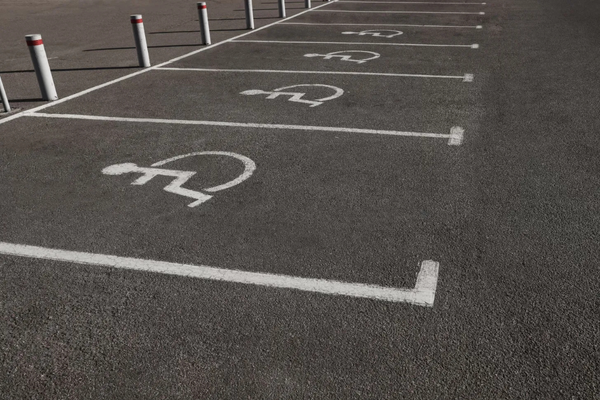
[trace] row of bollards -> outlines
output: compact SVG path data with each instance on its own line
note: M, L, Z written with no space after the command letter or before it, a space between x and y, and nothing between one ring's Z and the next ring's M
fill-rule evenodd
M26 35L26 42L29 49L32 61L43 100L52 101L59 99L54 83L41 35L39 34ZM139 66L146 68L151 66L149 54L143 22L142 15L137 14L130 16L136 48ZM198 2L197 4L202 44L206 45L210 45L211 41L206 2ZM247 29L254 29L254 21L252 0L245 0L246 19ZM1 79L0 80L0 96L5 112L10 112L11 110ZM285 0L278 0L279 18L286 18ZM305 0L305 8L311 8L311 0Z

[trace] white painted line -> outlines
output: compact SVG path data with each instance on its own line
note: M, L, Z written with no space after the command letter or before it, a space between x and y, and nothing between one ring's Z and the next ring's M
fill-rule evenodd
M485 12L446 12L424 11L375 11L341 10L318 10L318 12L346 13L378 13L391 14L389 13L398 14L436 14L457 15L485 15Z
M329 26L327 25L336 26L386 26L405 27L428 28L450 28L473 29L480 29L484 28L480 25L474 26L444 25L439 25L405 24L379 24L375 23L371 24L367 23L314 23L292 22L286 22L281 25L302 25Z
M389 136L397 136L431 138L448 139L448 145L458 145L462 143L462 136L464 132L461 127L452 127L450 134L429 133L370 129L338 127L296 125L278 124L246 123L219 121L189 120L160 119L146 118L111 117L87 115L69 114L27 113L23 116L32 117L85 120L123 122L192 125L239 127L250 128L271 129L294 130L349 133L370 134ZM462 130L459 135L458 130Z
M214 72L254 73L275 73L294 74L339 75L377 76L392 77L426 78L445 79L460 79L464 82L472 82L473 76L472 74L459 75L454 76L442 75L412 74L390 73L358 72L334 71L309 71L287 70L255 70L233 69L219 69L197 68L180 68L164 67L156 70L169 71Z
M6 255L105 267L156 273L215 281L219 281L284 289L289 289L331 295L338 295L379 300L393 302L403 302L416 305L432 307L434 302L440 263L430 260L422 261L414 289L393 288L359 283L352 283L323 279L307 278L276 274L253 272L239 270L218 268L202 265L194 265L100 254L64 250L0 242L0 254Z
M340 0L339 3L350 3L373 4L378 4L382 3L389 4L416 4L439 5L486 5L486 3L482 3L474 2L470 3L452 2L421 2L399 1L364 1L344 0Z
M480 48L478 44L461 45L441 44L408 43L402 43L358 42L331 42L309 41L286 41L264 40L236 40L231 43L264 43L287 44L322 44L345 45L375 45L398 46L423 47L442 47L465 48L470 48L475 49Z
M337 2L339 0L332 0L321 5L298 13L290 17L283 19L253 30L214 44L206 46L170 60L159 64L153 67L146 68L113 80L93 87L55 101L17 113L5 118L0 119L0 124L8 122L28 114L43 110L90 93L103 88L162 67L202 52L232 41L238 38L243 37L297 17L306 13L318 10L320 8Z

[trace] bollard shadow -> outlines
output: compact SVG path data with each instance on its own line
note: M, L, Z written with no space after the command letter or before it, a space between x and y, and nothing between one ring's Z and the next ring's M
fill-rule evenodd
M122 47L104 48L90 49L82 50L85 52L103 51L122 50L134 50L137 48L133 46L131 47ZM187 47L197 47L204 46L204 45L199 43L197 44L189 44L171 45L149 46L146 47L150 48L164 48Z
M253 8L253 11L258 11L275 10L279 10L279 8ZM286 7L286 10L302 10L305 8L303 7ZM235 9L237 10L232 10L235 11L245 11L245 9ZM257 19L259 18L254 18Z
M182 33L200 33L200 30L182 30L180 31L167 31L153 32L149 32L149 34L161 34ZM248 30L245 28L238 28L234 29L210 29L210 32L216 32L235 31L239 31Z
M78 68L51 68L51 72L61 72L82 71L106 70L130 69L139 68L139 66L123 66L121 67L100 67ZM32 69L30 70L20 70L4 71L0 71L0 74L24 73L33 73L36 71Z
M41 98L33 98L15 99L10 99L8 100L12 103L15 103L20 102L18 103L36 102L42 102L46 101L44 99L40 97Z
M243 18L210 18L209 21L224 21L241 20L245 20L245 17L241 17ZM278 19L278 17L254 17L255 20L268 19ZM243 11L245 10L240 10Z

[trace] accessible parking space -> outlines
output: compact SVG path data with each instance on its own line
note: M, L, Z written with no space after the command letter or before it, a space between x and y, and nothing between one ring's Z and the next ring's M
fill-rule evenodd
M203 121L207 124L222 122L246 124L277 124L282 126L311 126L355 129L382 130L396 132L416 132L440 134L442 146L451 139L442 135L448 135L452 127L460 127L464 130L474 132L478 124L476 95L469 86L459 80L444 82L421 79L334 75L323 77L311 75L181 71L157 71L130 81L124 81L82 97L76 102L61 104L51 108L48 114L34 114L60 118L76 118L80 115L127 118L150 118ZM459 145L462 141L462 136L456 139ZM116 96L120 99L119 103L113 102ZM147 100L139 103L139 97Z
M477 50L463 49L381 46L373 46L362 44L296 43L268 43L232 42L225 45L179 61L164 68L197 68L226 70L231 69L273 71L288 71L293 74L308 71L331 73L339 72L369 75L386 74L397 77L418 78L433 79L437 78L464 81L477 80L469 76L476 74L478 78L480 69L477 62ZM404 81L397 81L394 85L403 85ZM324 73L321 79L330 79Z
M291 23L287 24L279 24L257 32L250 36L235 41L244 41L267 40L301 42L301 41L322 42L363 43L369 43L375 46L440 47L473 48L473 44L477 44L482 37L482 31L478 29L455 29L449 28L445 29L410 26L405 27L373 26L316 25L310 26Z
M283 132L243 129L86 121L38 120L30 121L31 134L2 135L0 156L3 161L0 180L7 193L2 198L2 241L52 248L214 267L398 287L414 287L420 264L427 259L444 263L456 239L451 232L465 214L463 195L455 189L462 184L461 163L457 161L457 147L439 145L426 139L405 140L372 135L363 137L288 131Z
M293 20L296 23L319 23L388 24L435 25L462 26L470 26L474 27L486 24L489 20L489 16L469 9L466 14L454 13L451 12L442 14L438 13L427 13L423 12L417 13L403 12L386 7L374 8L375 4L361 5L352 9L335 9L328 6L299 16Z

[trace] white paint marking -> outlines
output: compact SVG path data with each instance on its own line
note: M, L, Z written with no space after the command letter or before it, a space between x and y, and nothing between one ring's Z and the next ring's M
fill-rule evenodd
M458 126L455 126L451 128L450 135L450 139L448 143L448 145L461 145L463 141L464 135L464 129Z
M359 72L335 71L308 71L286 70L259 70L227 69L216 69L194 68L180 68L164 67L156 70L171 71L186 71L209 72L219 72L254 73L277 73L300 74L312 74L323 75L321 74L340 75L379 76L392 77L426 78L445 79L460 79L465 81L465 75L455 76L437 75L415 74L387 73Z
M290 17L283 19L253 30L214 44L206 46L152 67L146 68L102 84L93 87L55 101L17 113L7 117L0 119L0 124L2 124L24 116L28 115L82 96L106 87L165 66L207 50L231 42L236 39L243 37L297 17L306 13L318 10L320 8L337 2L339 0L334 0L318 6L298 13Z
M465 74L464 77L463 82L473 82L474 78L474 75L472 74Z
M420 43L416 44L412 43L382 43L360 42L331 42L309 41L286 41L264 40L236 40L232 43L264 43L287 44L322 44L345 45L376 45L399 46L433 47L443 47L466 48L476 48L480 47L476 44L464 45L438 44L424 44Z
M446 12L424 11L369 11L347 10L318 10L318 12L344 13L373 13L396 14L435 14L456 15L484 15L484 12Z
M132 163L125 163L112 165L103 169L102 173L108 175L120 175L128 173L141 173L143 175L134 181L131 185L143 185L157 176L166 176L176 178L164 188L165 191L187 197L196 199L196 201L189 204L188 207L195 207L211 199L213 197L200 192L181 187L197 173L192 171L168 170L170 169L140 167ZM242 182L250 177L256 168L255 163L247 157L235 153L215 151L206 151L204 152L196 152L174 157L152 164L152 167L158 167L177 160L193 156L210 155L227 156L238 159L244 163L244 172L237 178L221 185L202 190L209 192L215 192L230 188Z
M430 25L408 24L383 24L371 23L373 24L365 23L367 24L359 23L314 23L292 22L286 22L281 25L308 25L325 26L329 25L334 26L388 26L405 27L428 28L449 28L472 29L480 29L484 28L480 25L474 26L444 25Z
M341 34L348 35L369 36L386 38L390 38L404 34L402 31L392 30L367 30L363 31L357 32L346 31Z
M306 278L284 275L218 268L202 265L194 265L100 254L64 250L0 242L0 254L6 255L105 267L156 273L215 281L227 282L276 288L297 290L307 292L363 298L393 302L403 302L416 305L432 307L434 302L440 263L430 260L422 261L414 289L393 288L367 284L345 282L323 279Z
M87 115L65 114L32 113L23 115L28 117L49 118L120 122L143 123L174 124L187 125L218 126L252 128L312 131L349 133L369 134L393 136L432 138L449 139L448 145L455 145L461 143L457 143L457 135L449 134L430 133L399 131L356 128L317 126L277 124L247 123L216 121L182 120L141 118L113 117Z
M315 57L323 57L324 60L339 59L337 60L343 61L352 62L360 64L365 63L372 60L380 58L380 54L375 52L356 50L347 50L343 51L339 51L322 54L313 53L309 54L305 54L304 57L312 58ZM359 59L355 59L351 57L356 54L365 54L370 55L370 57ZM351 52L353 54L347 54Z
M344 91L340 88L334 86L322 84L301 84L297 85L289 86L275 89L271 91L265 91L258 89L247 90L239 93L243 95L253 95L268 94L267 99L275 99L281 96L290 96L287 101L308 104L310 104L310 107L315 107L321 105L325 102L339 97L343 95ZM300 87L324 87L332 90L335 92L333 95L318 99L312 100L308 100L303 97L308 94L305 92L286 92L285 90L293 89Z

